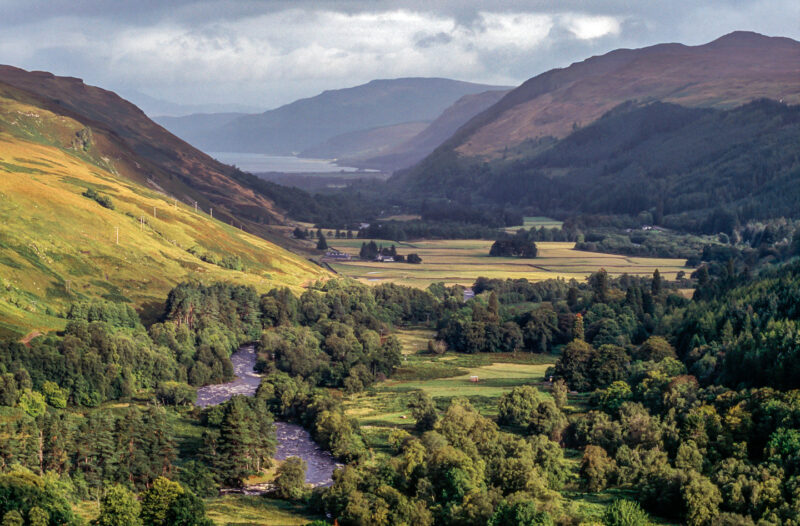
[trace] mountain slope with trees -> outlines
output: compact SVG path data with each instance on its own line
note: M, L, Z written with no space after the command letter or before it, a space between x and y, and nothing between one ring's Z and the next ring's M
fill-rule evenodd
M411 170L397 174L390 181L397 193L412 199L435 197L451 199L465 207L508 205L533 212L529 215L620 214L643 217L641 223L662 225L697 232L730 232L737 222L778 217L797 217L800 212L800 192L796 183L800 174L797 146L800 135L800 107L761 99L731 110L689 108L658 102L642 105L633 102L621 105L592 124L574 132L560 141L538 141L527 145L531 154L524 158L488 163L458 156L453 150L440 149Z
M554 69L532 78L513 90L495 105L475 117L447 142L447 147L464 155L498 157L507 148L511 148L526 140L566 136L576 127L588 125L614 107L628 100L648 101L659 100L691 107L730 108L760 98L782 100L788 104L800 104L800 74L795 66L800 60L800 42L785 38L769 37L749 32L733 32L705 45L662 44L639 49L621 49L577 63L562 69Z

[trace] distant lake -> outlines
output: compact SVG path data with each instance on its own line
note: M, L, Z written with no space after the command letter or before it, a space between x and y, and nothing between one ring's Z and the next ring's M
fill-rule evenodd
M293 156L277 156L264 154L228 152L208 152L208 154L223 163L236 166L244 171L255 173L263 172L306 173L354 172L360 170L353 167L345 167L334 164L332 160L298 158Z

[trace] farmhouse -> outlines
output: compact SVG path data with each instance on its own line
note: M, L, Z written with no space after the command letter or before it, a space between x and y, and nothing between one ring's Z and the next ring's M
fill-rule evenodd
M334 248L330 248L326 253L325 257L328 258L340 260L351 260L351 255L345 252L340 251Z

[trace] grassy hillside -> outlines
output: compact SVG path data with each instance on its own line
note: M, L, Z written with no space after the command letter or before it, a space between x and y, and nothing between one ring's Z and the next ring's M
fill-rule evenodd
M225 281L254 285L262 291L280 284L296 288L326 275L319 267L264 240L216 220L165 195L119 175L115 163L98 144L91 129L76 120L19 100L19 93L0 90L0 310L0 334L22 335L30 331L63 327L63 315L70 302L93 296L133 303L146 316L152 316L170 288L182 280ZM83 195L88 188L111 200L112 210ZM239 256L242 270L225 269L217 263L229 256ZM235 257L226 263L234 268L240 266Z

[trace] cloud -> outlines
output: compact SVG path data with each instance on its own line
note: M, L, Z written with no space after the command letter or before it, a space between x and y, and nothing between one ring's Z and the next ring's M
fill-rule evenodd
M36 1L6 0L8 13L0 23L0 60L29 69L46 69L57 74L79 76L92 83L124 91L138 91L166 100L190 102L238 102L270 107L329 89L356 85L373 79L406 76L442 76L495 84L517 84L538 73L620 47L637 47L665 41L704 42L738 28L799 37L800 28L788 21L800 18L800 8L795 0L754 1L714 0L700 6L689 0L677 0L667 6L657 2L632 3L624 0L597 2L567 0L557 3L540 0L496 0L489 9L485 2L459 0L387 2L272 0L267 2L191 0L119 2L51 0L45 10Z

